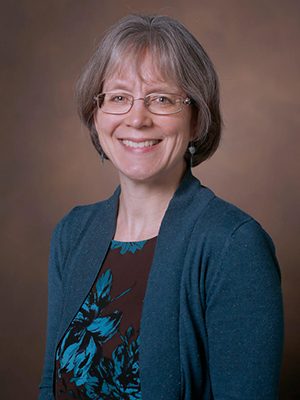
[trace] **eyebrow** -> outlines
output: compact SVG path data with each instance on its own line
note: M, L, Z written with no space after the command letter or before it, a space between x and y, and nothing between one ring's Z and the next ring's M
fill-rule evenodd
M177 85L171 82L162 81L160 82L154 82L152 87L151 84L151 80L148 84L146 80L145 81L146 85L150 86L149 87L149 93L173 93L178 92L178 90L182 91ZM108 87L109 88L104 91L112 92L110 91L121 90L131 93L130 86L130 84L128 84L126 79L119 78L116 79L111 79L113 80L108 79L109 83ZM104 86L106 86L105 82L104 81Z
M178 92L179 88L175 89L175 85L171 84L169 85L171 86L167 86L163 83L160 85L156 85L158 84L152 85L154 86L149 85L149 94L152 93L173 93ZM118 80L118 79L110 83L107 90L106 88L106 91L118 91L118 90L131 93L131 89L130 91L129 86L124 80Z

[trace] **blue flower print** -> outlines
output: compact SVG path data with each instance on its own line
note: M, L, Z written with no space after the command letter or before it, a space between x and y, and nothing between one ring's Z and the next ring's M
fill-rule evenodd
M102 316L103 310L116 299L127 293L131 288L128 289L115 298L111 299L112 277L111 271L107 270L98 280L95 286L96 288L95 293L91 292L73 321L67 333L63 339L57 351L56 359L59 360L60 366L57 372L60 378L62 373L73 372L73 378L70 380L75 382L76 386L86 385L87 380L91 385L95 379L88 374L95 366L99 365L103 352L101 343L105 342L118 332L118 328L123 314L117 310L107 316ZM76 397L74 393L68 393L73 398L85 398L83 397Z
M112 356L112 360L108 358L102 358L94 374L98 378L98 382L94 379L89 384L89 395L91 399L98 399L96 393L99 389L99 383L102 382L101 391L101 400L117 400L121 399L128 400L136 400L141 399L140 383L139 376L139 363L138 359L139 353L139 335L135 341L129 342L134 334L134 330L131 326L127 331L124 337L121 336L123 344L118 346L114 351Z
M121 242L113 240L112 241L110 248L112 249L121 248L120 253L122 255L129 251L134 254L136 250L141 250L147 241L148 240L143 241L133 242Z

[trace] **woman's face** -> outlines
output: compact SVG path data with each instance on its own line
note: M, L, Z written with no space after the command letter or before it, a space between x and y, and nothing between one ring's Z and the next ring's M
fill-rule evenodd
M184 157L189 141L193 140L195 129L195 120L192 115L192 106L188 107L184 105L181 112L171 115L159 115L151 114L142 100L135 100L132 108L127 114L119 115L107 114L98 109L94 116L100 143L105 153L119 171L121 182L127 179L138 181L158 181L167 182L171 179L179 180L186 169ZM186 95L180 87L173 83L167 82L157 73L150 56L144 59L141 68L143 81L141 80L132 66L127 62L120 73L114 74L105 81L102 92L119 92L131 94L134 98L143 98L150 93L168 93L179 94L185 99Z

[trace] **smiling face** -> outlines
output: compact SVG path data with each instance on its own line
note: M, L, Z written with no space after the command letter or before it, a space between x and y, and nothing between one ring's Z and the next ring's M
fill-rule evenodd
M184 159L184 154L188 146L189 141L193 140L195 122L193 117L192 106L188 107L184 105L181 112L171 115L157 115L150 113L142 100L135 100L132 108L128 113L120 115L107 114L98 109L94 113L95 124L101 145L105 153L119 171L121 183L128 179L136 181L158 181L167 182L174 180L179 182L186 169L186 163ZM180 95L185 99L187 95L175 84L164 80L161 75L157 73L150 56L146 56L141 65L142 77L140 78L136 71L130 64L126 63L122 70L108 77L104 83L103 92L116 92L127 93L136 98L143 98L152 93L172 93Z

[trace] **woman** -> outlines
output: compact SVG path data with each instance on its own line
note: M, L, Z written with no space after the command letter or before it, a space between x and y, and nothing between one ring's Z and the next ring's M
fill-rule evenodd
M283 325L280 274L271 239L250 216L218 198L192 175L191 168L210 157L218 147L221 129L218 80L211 61L195 38L175 19L163 16L130 15L120 21L107 32L99 47L79 77L76 90L80 118L89 129L93 143L103 160L108 158L119 172L120 186L109 200L92 205L74 208L56 227L51 244L49 275L49 298L47 348L40 399L162 399L166 400L179 399L277 399L278 392L283 336Z

